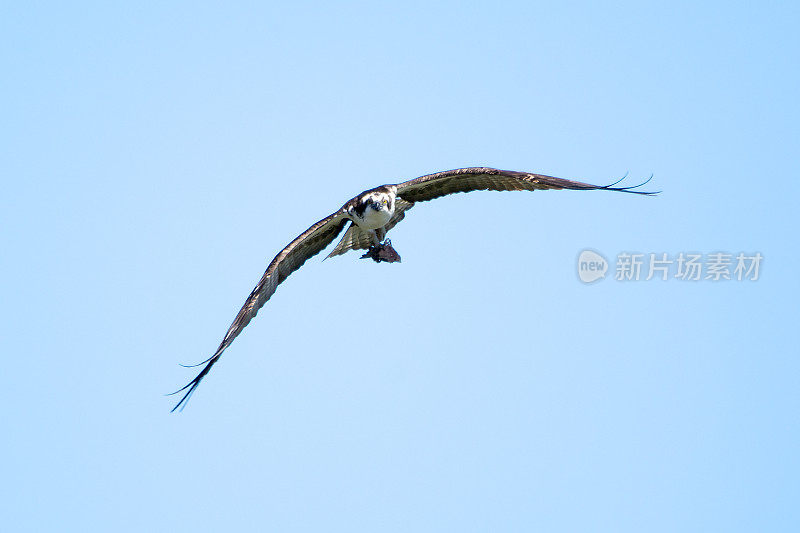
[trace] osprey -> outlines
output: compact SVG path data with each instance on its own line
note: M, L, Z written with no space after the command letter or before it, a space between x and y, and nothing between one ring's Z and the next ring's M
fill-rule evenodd
M647 182L631 187L614 187L618 182L603 187L544 175L480 167L458 169L427 175L402 183L385 185L365 191L347 202L335 212L314 224L277 254L233 321L218 348L211 357L194 366L205 365L201 372L188 384L172 394L187 391L172 411L182 407L222 354L275 292L277 286L309 259L323 250L347 227L343 237L326 258L343 254L351 250L368 250L361 258L371 258L377 262L400 262L400 257L386 238L386 233L405 217L405 213L417 203L456 193L480 190L507 191L532 191L541 189L604 190L650 195L658 193L633 190Z

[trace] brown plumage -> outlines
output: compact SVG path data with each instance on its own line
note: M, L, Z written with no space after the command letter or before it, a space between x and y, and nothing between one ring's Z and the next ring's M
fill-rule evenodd
M603 190L649 195L658 193L633 190L648 182L631 187L614 187L618 182L605 186L599 186L543 175L481 167L452 170L424 176L394 185L386 185L365 191L347 202L337 211L316 223L286 246L273 260L237 315L214 354L209 358L195 366L205 365L199 374L185 386L172 394L187 391L172 411L183 407L201 381L227 348L255 316L276 290L277 286L309 259L323 250L339 235L350 220L350 226L342 239L328 257L337 256L354 249L370 249L363 257L371 257L377 262L399 262L399 256L388 242L380 244L387 232L403 219L415 202L423 202L454 193L481 190L506 191L531 191L540 189Z

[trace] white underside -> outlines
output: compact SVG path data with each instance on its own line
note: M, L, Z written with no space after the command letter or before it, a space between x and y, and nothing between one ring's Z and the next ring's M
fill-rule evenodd
M362 219L354 216L353 221L361 228L367 230L374 230L382 227L388 223L392 216L392 213L387 209L383 209L379 211L376 211L369 207L364 210L364 218Z

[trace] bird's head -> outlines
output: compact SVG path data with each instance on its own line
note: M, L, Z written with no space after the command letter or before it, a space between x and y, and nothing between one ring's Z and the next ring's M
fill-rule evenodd
M387 198L383 197L372 197L369 202L368 206L372 209L376 211L387 210L389 209L389 202Z

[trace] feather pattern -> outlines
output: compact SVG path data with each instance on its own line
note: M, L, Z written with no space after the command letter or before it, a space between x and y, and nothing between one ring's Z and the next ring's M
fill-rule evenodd
M644 184L644 183L631 187L598 186L544 175L482 167L476 167L452 170L428 175L397 184L397 195L404 200L412 202L427 201L447 195L460 192L469 192L478 190L515 191L545 189L599 190L609 190L648 195L655 193L631 190Z
M355 249L368 249L373 243L372 231L362 229L356 224L352 222L340 241L332 251L326 258L334 257Z
M180 408L184 405L201 381L220 357L225 350L257 314L260 309L272 296L280 283L312 257L317 254L330 244L342 230L348 220L341 212L337 212L316 223L286 246L272 261L259 282L249 296L232 323L218 348L210 358L194 366L205 365L201 371L193 380L173 394L187 391L172 411Z

